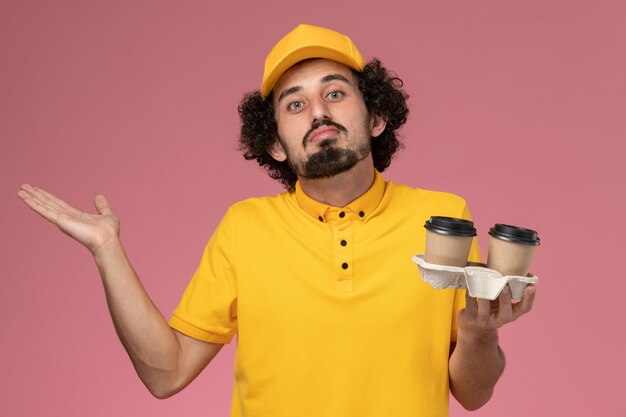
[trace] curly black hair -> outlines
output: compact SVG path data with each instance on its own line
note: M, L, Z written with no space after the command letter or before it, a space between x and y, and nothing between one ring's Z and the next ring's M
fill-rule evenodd
M402 88L403 84L402 80L382 66L378 59L374 59L366 64L362 72L354 72L358 87L363 96L366 107L370 113L382 116L387 122L385 130L371 143L371 150L375 168L382 173L390 165L392 157L401 146L396 136L396 131L406 122L409 110L406 104L408 96ZM277 125L274 113L273 101L271 95L266 100L259 91L255 91L245 95L238 107L239 116L242 124L240 133L239 148L246 160L255 159L259 165L267 171L270 177L279 181L289 190L294 189L297 177L290 167L287 161L278 162L268 153L268 149L275 141L278 136Z

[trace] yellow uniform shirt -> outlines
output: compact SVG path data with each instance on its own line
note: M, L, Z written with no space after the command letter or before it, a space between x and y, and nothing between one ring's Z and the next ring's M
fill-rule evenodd
M237 332L235 379L231 416L263 417L448 416L448 363L450 343L456 336L456 314L464 305L464 292L460 290L435 290L423 281L411 257L424 251L425 237L424 222L434 215L470 218L464 200L451 194L410 188L384 181L377 171L374 184L365 194L344 208L327 206L308 197L301 188L272 197L249 199L234 205L229 209L207 246L199 266L170 321L171 327L194 338L215 343L228 343ZM470 260L479 261L478 247L474 241Z

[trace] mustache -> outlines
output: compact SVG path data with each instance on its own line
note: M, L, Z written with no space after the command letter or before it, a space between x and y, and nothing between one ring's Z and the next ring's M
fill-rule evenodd
M330 126L334 127L340 131L340 132L347 133L347 129L343 126L335 122L326 119L319 122L314 122L311 128L305 135L302 142L304 147L305 146L307 141L312 132L322 126Z

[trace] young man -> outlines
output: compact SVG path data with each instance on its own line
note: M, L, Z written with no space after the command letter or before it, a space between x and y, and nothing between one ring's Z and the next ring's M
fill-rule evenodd
M399 145L394 133L406 120L407 111L400 80L389 75L377 60L366 65L353 42L337 32L302 24L285 36L268 55L261 91L247 95L239 109L242 122L241 147L246 158L254 159L289 190L277 196L245 200L231 207L209 241L199 267L168 324L143 289L119 241L119 222L103 195L93 199L99 215L83 214L45 191L24 184L18 195L33 209L91 250L100 270L115 327L142 381L157 398L170 397L191 382L234 335L238 334L232 416L447 416L449 391L467 409L477 409L489 400L505 363L497 342L497 329L532 309L535 287L527 287L522 302L513 305L508 290L502 293L493 312L490 301L471 299L461 290L436 290L422 282L410 257L424 250L424 222L432 215L470 218L464 200L450 194L411 188L383 181L381 174ZM475 241L469 260L480 260Z

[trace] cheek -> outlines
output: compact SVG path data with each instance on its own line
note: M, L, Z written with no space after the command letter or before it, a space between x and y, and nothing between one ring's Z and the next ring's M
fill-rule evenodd
M278 122L278 131L280 136L289 143L293 143L295 141L301 141L304 135L309 129L308 125L305 123L304 118L298 118L294 117L289 120L283 120Z
M352 135L362 136L365 135L369 135L370 131L369 120L367 117L361 117L352 119L348 119L344 125Z
M366 108L363 103L354 102L342 109L336 116L338 122L344 124L345 127L355 129L361 130L364 126L368 126L369 119L369 115Z

